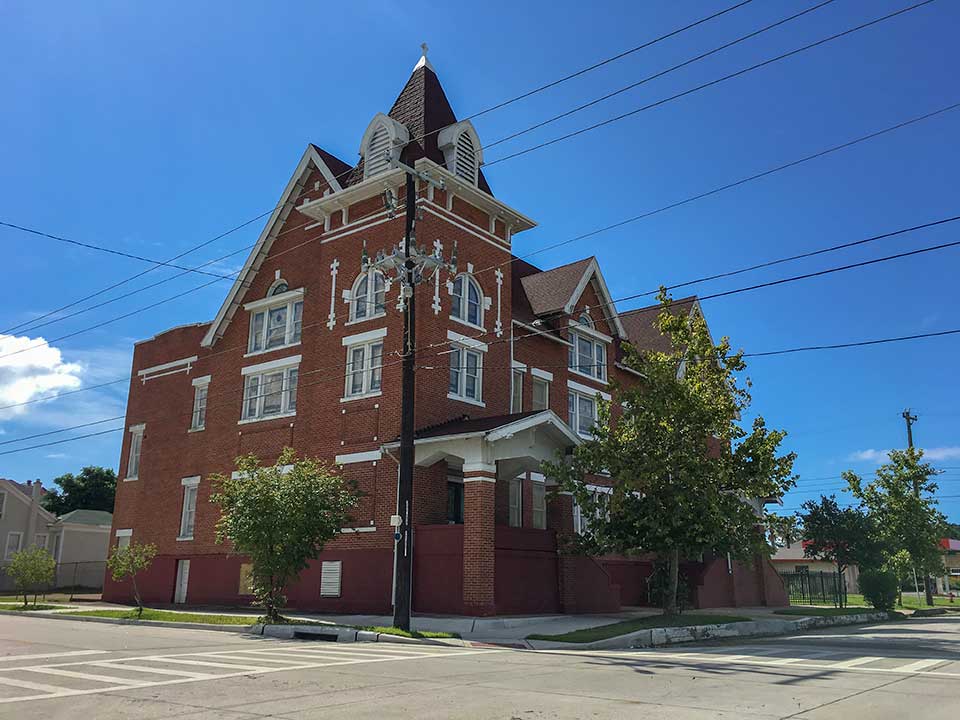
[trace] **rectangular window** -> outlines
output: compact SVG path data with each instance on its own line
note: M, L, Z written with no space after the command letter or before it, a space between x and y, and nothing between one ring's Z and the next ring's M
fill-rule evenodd
M509 511L508 524L512 527L522 527L522 497L523 477L510 479L509 486Z
M142 443L144 431L144 424L130 427L131 434L126 479L131 480L136 480L139 476L139 470L141 458Z
M482 360L480 351L465 348L455 347L449 355L450 363L449 395L457 399L464 399L478 402L482 402Z
M604 343L573 332L570 332L570 339L571 344L568 354L568 365L570 369L580 373L605 382L607 378L606 359L606 349Z
M53 537L53 543L52 554L55 561L59 562L60 552L61 536L60 532Z
M464 520L464 486L461 480L448 480L447 485L447 520L449 524L463 524Z
M118 529L116 532L117 541L116 545L118 549L124 548L130 546L132 535L132 529Z
M592 515L589 513L577 503L574 503L573 514L574 531L578 534L582 534L588 530L592 520L602 517L606 514L605 505L605 499L609 493L609 489L595 489L590 492L590 498L594 505L595 510Z
M193 539L194 533L197 498L198 493L199 477L182 479L183 491L183 496L180 532L178 539L183 540L188 540Z
M541 529L546 529L546 502L545 483L534 480L532 484L532 524L534 528Z
M512 373L511 400L511 413L517 413L522 412L523 385L524 371L514 369Z
M381 338L367 343L349 346L347 350L347 372L345 397L359 397L379 393L382 387L383 342Z
M579 434L583 436L589 436L596 419L596 399L573 391L568 391L568 418L570 427Z
M532 379L532 410L545 410L549 408L549 392L550 384L548 380L534 376Z
M22 532L9 532L7 536L7 540L5 549L4 558L6 560L12 559L13 555L20 551L22 543Z
M208 384L195 384L195 389L191 427L192 430L201 430L205 428L206 411L208 391Z
M46 549L48 541L48 534L39 534L39 533L35 535L34 542L34 546L38 548Z
M262 309L251 313L248 349L249 353L261 352L299 343L301 339L302 325L303 300L295 300L273 307Z
M298 365L288 367L273 369L260 373L247 375L245 379L242 420L254 420L296 413L298 373Z

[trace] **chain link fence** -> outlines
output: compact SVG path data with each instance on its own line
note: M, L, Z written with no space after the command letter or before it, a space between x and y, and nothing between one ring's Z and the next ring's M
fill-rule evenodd
M57 563L53 582L47 587L37 589L39 593L60 592L81 593L102 591L106 566L106 561L91 561L87 562ZM0 593L13 593L17 589L14 580L7 572L8 563L3 563L0 567Z
M847 603L847 589L843 576L837 573L825 572L804 572L800 573L780 573L791 603L811 605L832 605L836 607L845 607Z

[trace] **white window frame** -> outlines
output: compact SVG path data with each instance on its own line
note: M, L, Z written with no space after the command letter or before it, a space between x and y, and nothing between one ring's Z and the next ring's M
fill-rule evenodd
M301 356L297 355L269 362L243 368L241 372L243 379L243 397L240 424L296 416L297 389ZM265 399L267 395L263 391L265 377L278 373L282 374L279 412L264 414ZM256 399L255 409L250 413L250 401ZM254 377L256 381L256 392L251 390Z
M254 356L285 348L296 346L301 343L302 330L304 289L300 288L245 304L244 309L250 312L249 320L247 352L244 357ZM269 320L271 312L285 307L284 335L282 344L267 347L269 331ZM262 325L258 330L257 319L262 317ZM298 308L300 313L299 323L295 318Z
M384 340L380 338L374 340L350 345L346 347L346 371L343 401L374 397L382 395L382 375ZM357 352L361 353L359 369L354 367L354 357ZM374 353L375 349L379 349L379 359L374 365ZM359 380L359 389L355 384Z
M451 306L450 319L473 328L484 329L485 298L482 287L472 274L466 272L457 276L450 284ZM477 322L475 323L469 320L469 291L471 287L475 289L478 297L477 304ZM457 282L461 283L461 294L456 294ZM457 301L459 297L459 307Z
M211 375L195 378L192 382L194 389L194 397L192 409L190 430L195 432L204 430L205 426L209 387Z
M577 534L583 534L589 527L591 519L595 519L600 517L600 513L599 509L592 517L585 515L580 505L574 499L573 512L573 518L574 532ZM594 485L586 485L587 489L595 503L598 503L600 495L612 495L612 488L604 486Z
M518 367L513 367L511 374L511 400L510 413L518 413L522 412L523 404L523 385L525 370Z
M128 528L126 529L116 529L115 536L117 540L116 545L117 549L129 546L132 541L133 530Z
M200 475L181 479L183 490L181 517L179 534L177 538L178 541L193 540L195 531L196 512ZM192 509L190 504L192 498Z
M532 478L531 524L534 529L546 529L546 484L544 478L538 479L535 477Z
M43 549L47 549L49 538L49 533L35 533L34 540L34 547L42 548ZM39 538L43 538L42 542L38 542Z
M128 430L130 434L130 444L128 452L126 475L124 481L134 481L139 480L139 474L142 458L142 448L145 431L145 424L131 425Z
M10 560L15 554L23 549L23 532L19 531L11 531L7 533L4 552L4 560ZM10 541L13 536L17 536L17 546L15 550L11 551L10 546Z
M510 479L508 490L508 525L511 527L523 527L523 482L524 478L521 476Z
M570 345L568 349L568 367L569 371L603 384L608 383L608 370L607 365L609 360L608 343L595 337L591 333L579 332L571 328L569 333ZM589 363L581 364L580 346L581 342L588 344L590 348Z
M485 407L483 400L483 361L484 353L480 350L462 345L453 345L448 355L450 359L450 371L447 398L474 405ZM475 397L467 394L468 379L469 357L476 357L475 392ZM454 389L454 373L456 373L456 389Z
M532 369L531 374L532 378L531 383L532 398L531 403L531 410L546 410L550 408L550 393L552 374L549 379L543 376L542 371L538 372L537 369ZM544 387L545 405L542 407L535 407L536 403L536 389L538 384Z
M593 421L591 429L596 422L597 418L597 402L596 395L592 395L574 389L568 388L568 424L572 430L580 436L586 438L592 437L592 433L588 430L585 431L580 429L580 400L591 402L593 406ZM571 400L573 400L573 407L571 410Z
M357 276L349 293L349 320L347 324L353 324L384 317L386 313L386 303L387 279L381 271L374 269L369 270ZM377 303L376 281L379 276L383 284L383 303ZM365 278L367 279L367 290L364 295L358 295L358 287ZM360 316L358 311L362 306L366 315ZM372 294L374 300L369 300ZM370 292L373 286L373 293Z

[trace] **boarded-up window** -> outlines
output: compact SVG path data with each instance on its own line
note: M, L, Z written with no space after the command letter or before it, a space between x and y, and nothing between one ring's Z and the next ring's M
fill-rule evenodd
M321 597L340 597L341 593L341 561L323 561L321 568L321 574L320 593Z
M252 563L244 563L240 565L239 574L239 581L238 594L242 596L253 595L252 579L253 581L252 572L253 567Z

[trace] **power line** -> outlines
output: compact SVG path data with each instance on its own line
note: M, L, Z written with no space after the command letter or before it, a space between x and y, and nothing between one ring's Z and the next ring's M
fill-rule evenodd
M527 154L600 128L703 90L814 48L932 3L935 0L922 0L922 1L898 10L876 19L848 29L796 49L742 69L641 107L555 138L484 163L485 168Z
M751 353L745 353L743 357L765 357L811 351L837 349L868 346L912 340L960 334L960 328L951 330L894 337L855 342L842 343L827 345L806 346L774 351Z
M559 120L569 116L678 70L738 44L810 13L832 3L835 0L825 0L813 6L749 33L701 54L597 98L572 109L551 117L526 128L512 133L495 141L481 146L484 151L503 143L521 136Z
M0 456L8 455L66 443L121 431L125 428L120 427L102 431L81 435L61 440L53 441L22 448L0 452Z
M71 430L83 428L118 420L124 419L124 416L116 416L109 418L85 423L41 433L38 433L0 442L0 446L22 442L26 440L57 434Z

